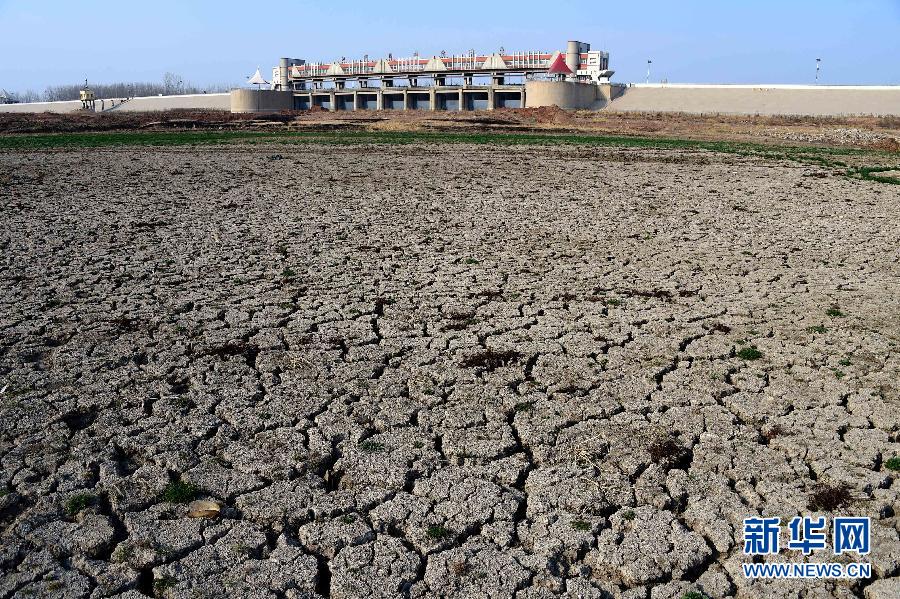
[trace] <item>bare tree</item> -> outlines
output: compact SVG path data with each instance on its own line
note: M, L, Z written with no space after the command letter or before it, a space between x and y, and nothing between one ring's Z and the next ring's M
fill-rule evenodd
M41 100L41 94L34 90L30 89L21 92L15 92L7 93L0 90L0 96L5 96L11 100L24 103L37 102Z
M176 74L171 72L166 72L163 77L163 85L165 89L164 95L175 95L184 93L184 84L182 78Z
M122 82L106 84L89 84L98 98L122 98L144 96L190 94L225 92L236 86L231 84L216 84L201 88L186 82L178 75L174 73L166 72L161 83L147 82L136 82L128 83ZM78 84L51 86L47 87L42 98L46 101L77 100L82 85ZM36 97L30 101L35 101L40 99ZM37 92L29 92L36 96ZM14 93L11 97L17 97Z

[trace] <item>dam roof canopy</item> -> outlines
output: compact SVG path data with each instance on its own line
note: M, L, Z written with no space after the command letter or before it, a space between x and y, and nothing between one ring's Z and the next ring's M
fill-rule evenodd
M260 85L266 84L270 83L266 81L261 74L259 66L254 75L248 79L247 83L253 85Z
M561 74L562 75L572 75L573 71L568 66L565 61L565 55L559 53L548 69L548 74L553 75Z

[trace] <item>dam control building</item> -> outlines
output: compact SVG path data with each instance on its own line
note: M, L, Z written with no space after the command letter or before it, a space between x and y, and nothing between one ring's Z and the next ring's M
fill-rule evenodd
M364 110L484 110L555 105L564 108L601 108L610 100L613 92L610 82L609 53L592 49L590 44L578 41L568 41L565 50L547 51L500 52L479 55L474 51L460 55L441 54L429 57L418 56L396 58L392 55L374 60L367 56L356 60L341 59L333 62L308 62L304 59L284 58L272 70L271 89L238 89L231 92L231 112L267 112L319 108L333 111Z

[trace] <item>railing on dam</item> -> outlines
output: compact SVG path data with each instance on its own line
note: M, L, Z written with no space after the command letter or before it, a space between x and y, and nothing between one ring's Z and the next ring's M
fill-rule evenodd
M468 73L496 73L532 71L544 71L549 68L553 53L540 51L527 51L504 54L480 55L473 54L438 56L424 58L419 56L373 60L366 58L359 60L342 60L330 63L320 62L291 66L290 75L293 80L328 77L391 75L396 76L449 72Z

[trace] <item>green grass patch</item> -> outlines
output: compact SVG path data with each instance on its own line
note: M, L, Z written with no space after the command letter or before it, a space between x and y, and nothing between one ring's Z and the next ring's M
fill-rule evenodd
M900 457L893 457L885 461L885 467L891 470L900 471Z
M158 596L163 594L166 590L176 585L178 581L172 577L167 575L164 575L154 581L153 584L154 594Z
M379 442L368 440L364 440L359 443L360 450L370 453L374 452L383 451L385 448L384 444Z
M135 548L131 544L125 543L121 543L116 548L111 555L111 561L114 563L127 563L135 556Z
M95 495L85 493L81 493L72 496L66 501L65 508L66 513L70 516L74 516L85 509L95 501Z
M65 584L59 580L52 580L47 583L46 590L54 593L63 589Z
M756 360L762 357L762 352L758 350L754 345L749 347L744 347L739 351L737 352L737 356L742 359L750 361Z
M436 525L428 528L426 532L429 537L436 540L440 540L448 538L452 535L451 531L444 527L440 525Z
M843 317L844 313L840 309L838 306L832 306L826 310L825 314L830 317Z
M199 490L195 485L181 481L173 481L168 484L161 495L162 500L169 503L188 503L194 499L199 492Z
M373 132L359 131L305 132L221 131L202 130L198 131L160 131L93 132L41 134L0 134L0 150L42 150L131 146L163 146L223 144L237 142L256 143L381 144L397 145L419 143L454 143L508 145L570 145L699 150L727 153L747 157L761 157L774 160L788 160L835 169L841 168L846 177L887 184L900 184L900 177L879 174L899 170L900 166L851 166L836 157L849 156L866 159L875 157L895 159L891 153L854 148L801 146L775 146L745 142L694 140L676 138L550 133L456 132Z
M592 527L590 523L585 521L580 520L572 521L572 529L583 532L591 530Z
M0 148L15 149L28 149L130 145L173 145L223 143L235 141L305 143L335 143L339 144L362 143L408 144L413 143L459 143L520 145L527 144L621 146L654 148L701 149L749 156L761 154L772 158L800 159L804 161L829 166L847 166L843 162L830 160L825 156L840 155L872 155L878 152L851 148L835 148L804 146L784 146L776 147L746 142L712 141L675 138L579 134L475 132L367 132L361 131L321 132L202 131L56 133L52 134L16 134L0 135ZM870 174L893 170L893 167L869 167L856 169Z
M880 166L876 167L852 167L847 170L847 176L864 180L888 184L900 184L900 177L880 175L876 173L881 173L891 171L900 170L899 166Z
M821 325L818 325L812 326L807 329L807 332L812 333L824 334L827 330L825 326L820 324Z

